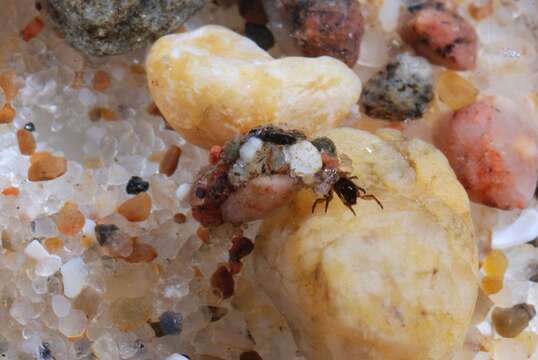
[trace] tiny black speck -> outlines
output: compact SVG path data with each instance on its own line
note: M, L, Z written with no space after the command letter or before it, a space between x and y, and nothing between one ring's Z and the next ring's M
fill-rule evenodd
M133 176L129 181L126 187L126 192L131 195L135 195L138 194L142 192L146 192L149 188L149 182L145 181L141 178L137 176Z
M273 47L275 42L274 37L272 33L266 26L247 22L245 25L245 34L248 38L252 40L260 47L265 50L268 50Z
M24 125L24 129L31 132L35 131L35 126L33 122L29 122Z
M206 195L206 191L202 188L200 187L198 188L197 188L195 193L196 195L199 199L203 199Z

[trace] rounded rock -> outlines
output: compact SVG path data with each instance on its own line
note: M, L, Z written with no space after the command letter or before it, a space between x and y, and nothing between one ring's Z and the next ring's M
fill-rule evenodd
M395 60L391 62L380 72L368 81L361 96L360 102L366 114L372 117L390 120L402 120L420 118L425 111L428 104L433 98L433 73L432 68L428 62L423 58L414 56L407 53L402 53Z
M532 112L507 99L498 97L486 97L457 111L451 115L441 120L434 132L435 143L446 155L459 180L467 190L471 200L485 205L503 209L525 208L533 197L538 179L538 132L534 124L525 117Z
M145 1L141 0L121 1L97 0L45 0L41 2L43 7L71 45L87 54L98 56L122 54L144 46L159 37L177 28L205 4L207 0Z
M354 72L337 60L327 57L313 59L298 57L275 59L249 39L221 26L208 25L188 33L168 35L160 39L153 45L146 62L149 87L154 101L170 125L179 132L190 142L209 149L212 145L221 145L238 135L262 124L272 124L302 130L308 135L334 127L343 121L358 99L361 91L361 82Z
M418 139L407 140L398 131L385 129L374 135L359 130L342 128L325 133L335 144L339 154L345 154L354 161L352 175L358 176L357 183L379 198L384 207L382 211L374 201L357 200L356 217L336 198L331 202L327 213L310 211L316 196L309 190L300 191L288 206L263 222L253 255L258 281L290 324L299 347L308 360L365 359L433 359L450 358L462 343L473 312L478 290L478 260L468 199L464 189L458 182L446 159L438 150Z

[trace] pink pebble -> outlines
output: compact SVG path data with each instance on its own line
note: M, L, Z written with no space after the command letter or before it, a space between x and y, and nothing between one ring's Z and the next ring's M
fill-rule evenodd
M441 121L434 134L434 141L447 157L458 178L467 191L472 201L501 209L525 208L533 196L538 179L538 138L536 129L528 120L524 109L519 108L509 100L492 97L487 97L457 111Z

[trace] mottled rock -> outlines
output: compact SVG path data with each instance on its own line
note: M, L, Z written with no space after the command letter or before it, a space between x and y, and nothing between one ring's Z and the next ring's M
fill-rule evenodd
M181 133L191 143L209 148L214 145L221 145L241 133L263 124L273 124L303 131L308 135L334 127L343 121L360 96L361 86L359 78L341 62L328 57L314 59L298 57L275 59L249 39L220 26L209 25L188 33L168 35L160 39L153 45L146 62L149 87L155 103L171 126Z
M315 198L309 189L299 192L291 204L263 222L254 252L255 269L259 282L288 321L300 348L309 360L372 359L449 359L463 342L473 311L478 291L478 262L468 198L463 188L458 182L445 157L432 146L417 139L407 140L398 131L385 129L374 135L359 130L340 128L326 134L335 144L339 152L352 158L356 182L380 199L385 209L380 209L375 202L358 200L355 217L338 199L331 202L327 213L310 211Z
M344 62L352 68L358 60L365 23L361 13L358 0L277 0L276 5L283 13L283 18L287 18L293 35L305 56L331 56Z
M456 10L448 6L448 2L436 1L427 1L410 8L414 14L401 30L401 36L419 55L423 56L434 64L443 66L455 70L473 70L476 65L478 45L478 37L472 24L464 18L458 14Z
M446 155L458 177L473 201L502 209L525 208L532 199L538 179L538 133L535 126L525 114L531 114L530 110L507 99L498 97L486 97L457 111L441 121L434 133L435 143Z
M431 67L425 59L407 53L403 53L390 63L380 72L368 81L361 96L360 102L366 114L372 117L390 120L399 120L414 119L422 116L428 104L433 99L433 72Z
M207 0L160 0L156 1L134 0L125 1L115 0L41 0L43 7L59 28L71 45L87 54L99 56L121 54L146 45L155 39L177 28L205 4Z

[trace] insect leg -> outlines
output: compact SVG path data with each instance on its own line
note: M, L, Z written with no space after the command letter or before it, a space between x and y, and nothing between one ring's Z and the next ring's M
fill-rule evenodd
M379 205L381 209L385 209L384 208L382 204L379 200L378 198L373 195L369 194L362 194L364 195L359 195L359 198L366 200L372 200L376 201L378 205Z

